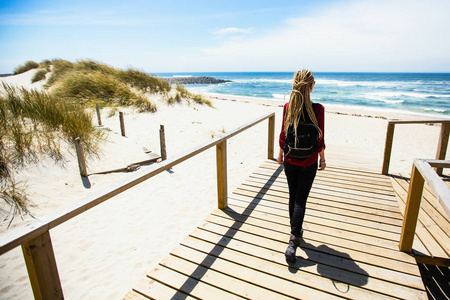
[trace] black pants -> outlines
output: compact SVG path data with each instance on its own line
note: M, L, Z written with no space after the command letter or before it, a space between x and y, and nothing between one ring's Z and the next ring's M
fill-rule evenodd
M289 214L290 218L291 234L297 237L300 237L305 213L307 199L317 172L318 166L317 162L311 166L305 167L297 166L284 162L284 168L287 179L289 190Z

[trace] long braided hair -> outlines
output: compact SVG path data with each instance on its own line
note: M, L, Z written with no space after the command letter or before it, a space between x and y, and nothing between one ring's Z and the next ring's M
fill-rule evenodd
M296 72L293 79L293 90L287 93L291 92L290 100L288 105L284 123L284 131L287 133L289 126L292 125L297 131L297 126L300 120L306 120L304 115L306 111L311 121L316 125L319 130L319 134L318 139L322 138L322 132L320 128L315 114L313 109L312 104L310 97L310 91L311 85L315 83L314 76L312 72L308 70L302 70Z

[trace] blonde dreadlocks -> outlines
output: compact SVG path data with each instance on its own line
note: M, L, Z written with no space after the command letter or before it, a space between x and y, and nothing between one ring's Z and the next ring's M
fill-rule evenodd
M313 73L307 70L302 70L296 72L293 79L293 90L289 92L291 92L290 100L288 105L285 119L284 124L284 131L287 132L289 126L292 125L297 131L297 126L300 120L305 120L305 109L311 121L316 125L319 130L319 134L318 139L322 138L322 131L321 131L315 114L312 105L310 98L310 91L311 85L315 83Z

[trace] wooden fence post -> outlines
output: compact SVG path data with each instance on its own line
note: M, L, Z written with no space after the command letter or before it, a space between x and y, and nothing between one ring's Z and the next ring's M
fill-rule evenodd
M228 191L227 180L227 140L225 140L220 143L216 145L216 151L217 173L217 179L218 201L218 208L223 209L227 208L228 204L227 202L228 198L227 189Z
M384 157L383 159L382 174L384 175L388 174L392 148L395 125L396 124L388 122L388 124L386 136L385 147Z
M164 125L160 125L160 146L161 158L162 160L166 160L167 158L166 148L165 139L165 132Z
M101 126L102 124L100 111L99 104L96 104L96 110L98 121L98 125Z
M399 247L400 251L411 252L414 239L415 233L420 207L421 200L423 192L424 184L424 179L414 163L413 164L410 183L408 192L406 205L404 215L402 230L400 238Z
M448 123L442 123L441 125L440 136L437 149L436 158L438 160L445 160L449 138L450 128L450 124ZM438 175L442 175L443 169L444 168L436 168L436 171Z
M81 139L79 137L74 140L74 141L76 149L79 167L80 173L80 175L84 177L88 177L86 165L86 161L85 159L83 147L81 143Z
M60 281L55 258L50 236L49 230L41 235L22 244L22 249L31 285L35 299L64 299L63 293Z
M125 137L126 136L125 132L125 128L124 119L123 112L119 112L120 125L121 131L121 135Z
M274 152L275 132L275 115L274 115L270 117L269 116L268 125L268 154L267 158L269 159L273 159L274 157Z

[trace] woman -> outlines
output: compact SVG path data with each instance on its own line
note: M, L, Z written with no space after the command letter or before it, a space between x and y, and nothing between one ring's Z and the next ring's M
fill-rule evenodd
M288 247L285 253L287 262L295 262L296 258L295 253L303 234L303 228L302 228L305 212L306 202L316 174L317 169L324 170L326 166L325 158L324 127L324 107L320 104L311 102L310 94L313 90L315 83L313 73L307 70L302 70L295 73L293 80L293 88L289 103L285 103L283 114L283 124L279 139L280 150L277 160L280 165L284 163L284 167L289 189L289 210L291 233ZM293 157L284 151L285 147L286 134L289 127L296 128L300 121L312 122L319 128L317 140L312 156L305 158L299 158Z

